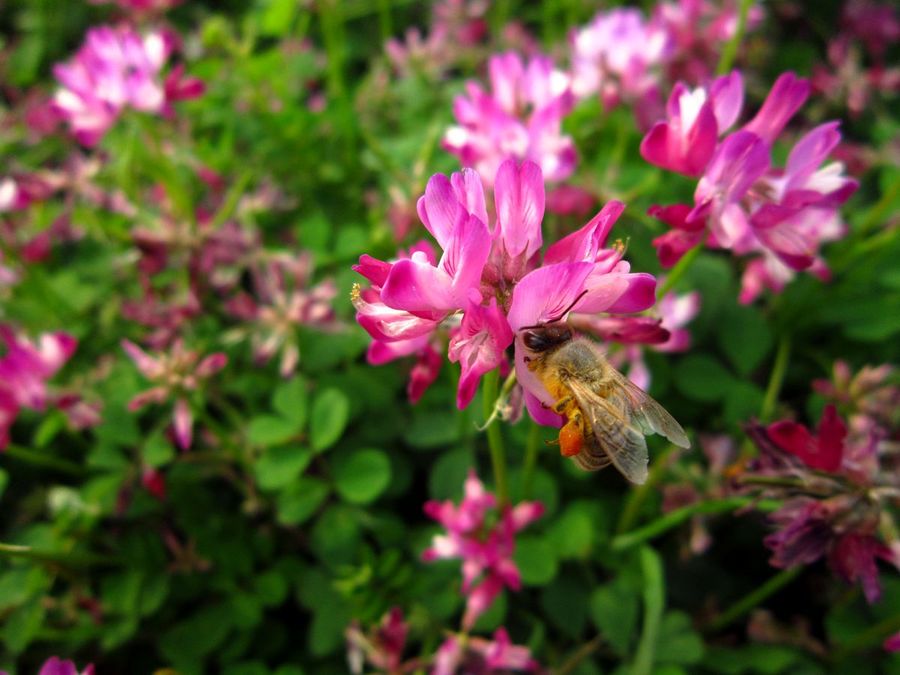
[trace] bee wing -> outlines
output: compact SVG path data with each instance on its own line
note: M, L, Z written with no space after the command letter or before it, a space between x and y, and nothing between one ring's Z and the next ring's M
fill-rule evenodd
M645 392L623 375L613 369L609 369L616 384L607 398L618 408L623 408L630 412L630 416L632 423L636 424L644 434L656 433L663 436L676 445L686 449L690 447L690 442L681 426L664 408ZM618 397L623 397L625 401L617 401Z
M611 401L603 398L587 386L577 381L568 381L568 385L579 406L590 422L594 438L582 450L575 458L579 466L588 470L596 470L611 463L631 482L641 484L645 482L648 474L648 451L642 431L632 426L626 402L622 400Z

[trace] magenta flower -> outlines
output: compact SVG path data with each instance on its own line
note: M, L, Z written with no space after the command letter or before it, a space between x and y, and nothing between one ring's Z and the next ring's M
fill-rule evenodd
M699 87L691 91L681 81L674 86L666 107L668 120L656 123L642 141L640 150L643 158L650 163L665 169L691 176L700 176L714 154L719 136L735 123L743 104L743 85L740 73L735 71L728 75L716 79L709 88Z
M21 408L43 411L48 403L47 381L69 360L77 346L77 340L65 332L43 333L35 343L24 336L16 334L9 326L0 324L0 342L4 345L6 352L0 359L0 451L9 444L9 431Z
M603 248L609 232L625 205L611 201L584 227L546 249L541 266L542 232L545 199L541 170L534 162L508 160L501 165L494 182L495 220L489 228L484 191L478 175L469 168L451 176L435 175L429 181L418 205L420 218L443 251L440 261L429 248L421 247L394 262L382 262L364 254L354 269L368 279L372 287L352 292L358 321L375 340L369 352L369 362L382 363L406 355L423 356L427 347L433 349L441 334L450 326L449 359L460 362L462 370L456 404L463 409L471 400L481 376L492 369L509 367L506 352L520 328L560 318L564 310L585 314L639 312L654 303L655 280L651 275L631 273L629 264L622 259L625 247ZM548 401L549 395L524 364L522 348L517 346L515 367L534 413L537 400ZM538 419L559 422L558 415L547 418L546 411ZM429 362L428 373L436 372Z
M710 2L706 0L677 0L673 2L656 3L651 20L668 35L671 46L665 66L666 73L671 80L682 79L695 83L707 81L711 76L724 46L734 35L738 23L739 3L732 0L721 2ZM749 8L745 29L749 32L761 23L764 15L761 5L755 4Z
M421 665L416 661L403 663L402 657L405 647L409 628L399 607L393 607L382 619L379 625L364 633L357 622L353 622L345 632L350 669L352 673L362 674L366 663L381 672L393 675L412 671Z
M123 10L133 12L139 15L161 13L181 4L182 0L88 0L92 4L109 4L114 2Z
M789 72L779 77L757 115L743 128L716 141L738 117L742 102L742 84L738 73L716 80L708 90L698 89L690 92L682 85L677 86L669 102L668 121L657 123L644 139L641 148L643 157L658 166L690 175L700 175L692 206L681 204L652 208L649 212L674 229L653 241L664 266L673 265L687 250L702 243L731 250L738 255L760 255L747 264L739 300L750 303L764 288L779 292L796 271L807 270L825 279L829 271L817 253L821 243L842 237L845 229L836 211L857 189L857 182L844 176L841 163L820 167L841 139L835 121L818 126L799 140L791 152L783 170L771 167L771 146L809 94L808 83Z
M639 8L617 8L598 13L587 26L574 32L572 36L572 89L578 98L599 94L605 107L612 107L623 101L638 102L658 87L659 68L669 57L672 45L668 33L657 23L647 21Z
M282 377L289 377L295 372L300 356L296 328L303 325L330 332L337 328L332 302L338 290L331 279L311 287L312 261L308 254L293 256L277 254L252 269L255 297L242 291L227 303L226 308L233 315L249 324L229 332L228 339L239 339L250 336L255 361L265 363L281 352L279 371Z
M443 140L443 147L458 157L462 165L475 168L485 183L491 185L502 163L507 159L530 160L539 165L547 181L561 181L573 172L577 159L572 139L561 132L561 121L570 111L574 101L567 76L555 68L549 57L535 56L526 65L517 54L510 52L491 57L488 64L492 90L488 94L475 82L467 82L467 95L457 97L454 103L454 114L458 124L448 129Z
M102 26L90 30L82 47L71 61L54 66L54 73L61 86L54 98L55 108L68 123L77 140L87 146L95 145L126 108L160 114L169 114L173 101L198 96L204 86L197 80L190 78L182 79L183 70L174 70L167 80L162 81L161 70L174 48L172 37L158 30L142 36L127 27L116 28Z
M751 469L763 476L764 494L785 499L783 506L770 517L778 530L764 540L773 553L771 563L778 567L808 564L824 557L834 572L849 583L860 582L868 602L874 602L881 595L876 558L900 566L900 553L891 506L900 490L889 452L879 441L896 433L896 427L885 429L872 424L851 433L832 403L825 407L815 435L799 424L781 420L767 427L751 426L748 430L760 449L760 456ZM744 481L752 485L755 477L751 472Z
M219 351L201 359L198 352L185 349L182 341L178 338L167 353L161 353L151 356L129 340L123 340L121 344L123 348L145 378L155 383L155 386L135 396L128 404L129 410L135 411L150 403L161 404L174 397L173 424L175 439L179 447L184 451L191 446L193 434L193 413L188 399L189 393L198 389L202 381L207 379L223 368L227 363L227 356Z
M430 501L424 505L425 513L442 524L448 533L434 536L431 546L423 552L422 557L426 562L442 559L461 559L463 579L462 590L467 597L466 609L462 623L463 629L469 631L478 617L488 609L505 586L517 591L521 584L518 570L512 559L515 545L515 534L542 515L545 508L538 502L521 502L513 508L506 506L498 512L495 496L487 492L472 469L464 484L464 498L458 506L449 501L442 502Z
M843 457L843 447L847 432L846 425L838 416L834 405L827 405L823 414L815 437L804 426L791 421L779 421L768 426L766 432L770 439L776 446L797 457L805 464L812 468L835 473L841 466Z
M59 658L54 656L47 660L42 666L37 675L94 675L95 672L93 664L87 666L80 672L73 661L66 660L64 661ZM0 671L0 675L7 675L4 671Z
M540 671L540 666L531 656L529 648L523 646L513 645L505 628L501 627L495 631L492 642L483 638L463 635L451 635L441 645L433 657L431 675L498 675L512 671L536 673Z

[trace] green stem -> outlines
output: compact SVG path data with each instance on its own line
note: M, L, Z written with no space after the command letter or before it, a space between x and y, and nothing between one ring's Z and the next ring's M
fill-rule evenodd
M739 8L739 12L737 24L735 32L731 39L725 46L722 52L716 71L717 75L725 75L731 70L746 29L747 21L749 10L754 0L741 0Z
M780 339L774 363L760 412L760 422L765 423L769 421L774 411L784 379L788 365L791 347L791 341L789 336L785 335Z
M508 503L508 488L505 457L502 434L499 426L491 421L492 416L498 395L499 377L499 371L495 369L486 374L484 378L483 395L483 408L487 426L486 430L491 459L492 467L497 494L498 503L501 508Z
M855 230L854 235L861 236L866 234L883 220L900 193L900 178L897 178L888 186L877 203L871 207L865 217Z
M604 638L599 635L582 645L558 668L552 671L553 675L567 675L577 668L581 663L585 659L595 652L603 645Z
M381 32L381 39L382 45L392 38L393 32L391 10L391 0L379 0L378 4L379 24Z
M885 619L852 637L835 651L833 655L833 661L838 662L855 653L878 646L889 636L900 631L900 614L896 614Z
M677 283L690 267L697 256L704 247L704 243L701 242L686 252L676 264L666 278L664 282L657 292L657 300L661 300Z
M348 159L352 160L354 153L356 125L351 97L347 91L345 74L346 38L342 5L341 0L324 0L318 4L324 43L327 56L326 86L330 105L335 105L335 111L345 142L345 152Z
M14 459L20 460L36 466L53 469L74 476L82 476L85 472L85 468L67 460L57 458L16 445L10 444L0 456L4 455Z
M621 513L616 533L621 534L631 529L647 497L659 482L668 463L667 458L678 448L670 444L656 459L651 467L648 477L644 484L631 491L628 497L624 508Z
M772 511L780 507L781 503L773 500L758 500L752 497L732 497L719 500L700 502L683 507L670 512L642 527L624 534L615 537L610 544L613 551L621 551L637 545L661 535L683 523L695 515L708 515L728 512L753 505L759 511Z
M523 468L522 499L529 499L532 493L534 474L536 466L541 434L541 427L535 422L529 417L529 430L526 444L526 448Z
M662 562L658 554L651 547L643 547L640 551L640 560L643 578L644 617L642 633L638 646L633 667L631 671L632 675L649 675L652 671L665 601L664 575Z
M800 565L784 569L757 588L737 601L704 627L706 631L715 632L729 625L759 605L765 600L792 581L805 569Z
M0 543L0 555L23 558L42 563L60 566L66 568L80 568L98 565L116 565L117 561L110 557L93 554L76 554L35 549L29 546Z

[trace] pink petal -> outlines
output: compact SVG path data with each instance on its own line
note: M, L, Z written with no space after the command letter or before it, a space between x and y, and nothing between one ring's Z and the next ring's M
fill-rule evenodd
M569 309L584 289L585 280L594 268L594 264L587 262L574 262L546 265L531 272L521 279L514 289L512 301L507 317L513 331L517 332L522 328L562 319L562 313Z
M548 248L544 257L544 265L566 262L594 262L600 250L605 243L611 229L626 207L621 201L611 200L583 227L552 244Z
M457 194L448 178L442 174L435 174L428 181L424 195L417 201L417 210L422 223L437 241L441 249L445 248L452 234L465 214L465 210L459 202Z
M810 86L808 80L799 78L791 71L783 74L777 79L763 105L756 115L743 129L756 135L768 144L772 145L787 123L806 100L810 92Z
M470 304L466 310L460 327L455 333L449 344L448 356L451 362L459 362L461 366L461 374L458 387L457 404L459 409L465 408L471 401L483 374L492 370L505 361L505 350L512 343L514 336L504 315L497 305L496 299L492 297L489 306Z
M519 168L515 160L508 160L502 163L495 178L495 196L498 232L505 250L512 258L524 253L527 259L540 249L542 243L541 228L545 205L545 196L543 180L540 166L526 159Z
M710 98L717 124L718 134L721 135L735 123L742 109L744 92L742 77L739 71L735 70L730 74L717 78L710 87Z
M223 368L224 368L228 360L226 355L220 351L204 358L197 367L195 373L198 378L206 378L211 376Z
M174 430L176 442L182 450L186 450L191 446L192 438L193 416L187 400L183 398L179 398L175 403L173 420L174 424Z

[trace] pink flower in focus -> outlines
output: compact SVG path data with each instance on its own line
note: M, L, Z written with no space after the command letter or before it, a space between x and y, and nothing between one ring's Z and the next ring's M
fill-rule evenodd
M129 410L136 411L150 403L161 404L174 397L173 426L176 442L183 451L191 446L193 432L193 415L188 398L190 392L197 390L202 382L221 370L227 363L227 356L219 351L201 359L198 352L186 350L182 341L178 338L167 353L148 354L129 340L122 340L122 346L144 377L153 382L155 386L135 396L128 404Z
M76 339L65 332L43 333L35 343L22 335L17 335L9 326L0 324L0 342L6 350L0 358L0 451L9 444L9 431L21 408L43 411L48 403L47 381L69 360L78 345Z
M54 98L54 104L60 115L66 119L77 140L87 146L95 145L126 108L159 114L170 114L172 101L202 94L202 84L193 79L180 80L182 71L175 71L175 78L161 82L161 70L173 50L173 41L169 35L157 30L141 36L130 28L102 26L88 31L84 44L72 60L54 67L54 74L61 85Z
M444 136L443 147L458 157L462 165L475 168L485 183L491 185L503 161L510 159L531 160L538 165L547 181L554 182L563 180L573 172L577 157L572 139L561 132L562 119L571 109L574 102L567 75L556 69L548 57L535 56L526 65L515 52L492 56L488 63L492 92L486 92L475 82L467 82L467 95L457 97L454 103L454 114L458 124L448 129Z
M494 185L495 222L489 228L484 191L478 175L469 168L450 177L433 175L418 206L420 218L444 252L438 261L432 252L420 249L394 262L384 262L364 255L354 269L368 279L372 287L353 291L358 323L375 339L369 353L370 362L384 362L400 356L418 354L449 328L451 360L461 362L462 372L456 403L461 409L470 402L482 373L509 364L505 351L520 328L556 319L566 310L583 314L639 312L654 303L655 279L647 274L631 274L629 264L622 260L625 246L604 247L609 232L625 205L611 201L584 227L546 249L541 267L542 233L545 198L541 169L532 162L505 161L498 170ZM538 399L546 401L549 396L523 362L524 354L517 345L515 366L531 410Z
M691 90L680 81L673 89L667 104L667 121L657 122L644 138L640 148L642 157L650 163L665 169L691 176L700 176L715 152L718 138L735 123L743 105L743 82L739 72L735 71L728 75L716 79L708 89L701 87Z
M464 486L464 498L458 506L449 501L442 502L430 501L423 506L426 514L439 522L447 530L446 534L434 536L431 546L422 553L423 560L429 562L439 559L461 559L463 579L462 590L467 597L466 609L462 622L463 629L469 631L480 615L488 609L505 586L518 591L521 583L518 570L512 559L515 545L515 534L542 515L545 508L538 502L522 502L513 508L505 506L498 513L495 497L486 491L474 471L470 471Z
M431 675L500 675L511 671L536 673L540 671L540 666L531 656L529 648L523 646L513 645L505 628L501 627L495 631L492 641L477 637L458 635L451 635L441 645L433 657Z

